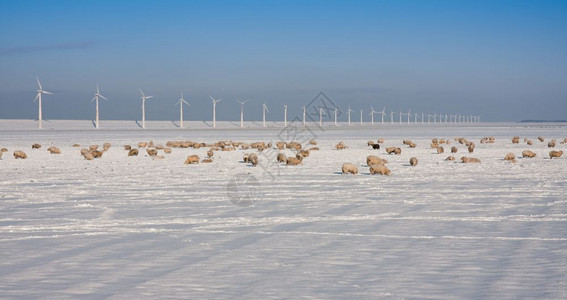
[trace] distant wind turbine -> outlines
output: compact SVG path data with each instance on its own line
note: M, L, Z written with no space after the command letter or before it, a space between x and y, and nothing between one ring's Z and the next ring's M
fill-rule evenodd
M323 109L321 106L319 109L319 125L322 126L322 119L323 113Z
M108 99L104 97L104 96L100 94L98 84L97 85L97 86L94 98L90 101L92 102L95 101L96 112L95 117L95 128L99 128L99 97L103 99L108 101Z
M266 127L266 112L270 113L269 112L269 111L267 107L266 103L265 101L262 105L263 117L263 127Z
M338 114L338 109L339 108L335 107L334 114L334 122L335 126L338 126L337 120Z
M371 117L371 125L374 125L374 113L378 113L378 112L374 110L372 106L371 107L371 112L369 114Z
M210 95L211 100L213 105L213 128L217 127L216 126L216 104L222 100L223 99L216 99Z
M147 99L153 98L153 96L145 96L141 89L139 89L140 93L141 93L142 105L142 128L145 128L145 103Z
M348 106L347 117L348 115L348 125L351 126L351 116L352 108L351 110L350 106Z
M287 127L287 105L284 105L284 127Z
M391 124L393 124L394 114L394 113L392 110L390 113L390 120Z
M360 113L360 124L362 127L363 123L363 111L361 108Z
M39 88L37 91L37 95L34 101L38 100L38 107L39 105L38 114L38 128L41 129L42 127L42 94L52 94L51 92L45 91L43 90L40 82L38 78L36 77Z
M238 104L239 102L241 106L240 117L240 127L243 128L243 118L244 120L243 115L244 115L243 110L244 104L248 102L248 100L243 101L239 101L237 100Z
M410 119L412 115L411 113L411 109L409 109L407 115L407 123L410 124Z
M381 112L380 111L381 117L381 122L383 125L384 121L384 117L386 116L385 110L385 106Z
M307 107L303 106L303 116L302 120L303 122L303 126L307 125L306 124L306 108Z
M179 104L180 108L180 123L179 127L182 128L183 128L183 104L187 104L185 105L190 106L190 105L185 99L184 101L183 91L181 91L181 97L178 101L177 103Z

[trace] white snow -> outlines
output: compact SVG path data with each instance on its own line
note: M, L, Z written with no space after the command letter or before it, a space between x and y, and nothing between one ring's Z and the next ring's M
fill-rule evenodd
M567 124L482 123L478 124L370 125L311 126L309 131L283 131L282 124L271 122L266 130L251 122L246 130L237 129L238 122L218 122L215 131L203 122L185 122L185 130L165 121L148 121L144 131L131 121L101 121L101 129L95 130L89 121L44 121L44 130L36 130L36 123L28 120L0 120L0 146L10 149L0 159L0 291L3 298L108 298L112 299L199 298L468 298L567 298L567 157L549 160L547 141L555 137L558 141L556 148L566 151L567 145L558 143L567 136ZM142 151L138 157L127 157L122 145L152 140L163 145L169 140L213 141L305 141L315 138L321 151L313 151L301 166L285 167L275 163L276 150L264 150L255 169L241 162L243 153L256 150L218 151L212 164L183 165L189 154L206 155L207 149L175 149L162 160L153 160ZM227 184L250 173L259 181L259 197L252 207L235 206L227 196ZM114 145L99 159L87 162L71 144L92 145L106 142ZM388 159L392 176L370 176L364 162L371 153ZM460 149L456 156L480 157L481 165L444 161L454 144ZM433 137L452 139L440 156L428 145ZM460 136L476 142L476 151L471 155L453 139ZM340 175L343 162L358 164L360 175ZM533 146L510 143L515 134L535 140ZM367 140L386 139L382 150L371 150L366 144ZM387 146L402 147L401 156L388 156L383 149ZM538 153L536 158L522 160L520 152L526 148ZM19 149L28 153L28 160L14 160L12 152ZM502 160L509 151L520 157L515 165ZM50 144L61 148L62 154L53 156L45 150ZM402 139L412 139L418 145L414 150L402 145ZM480 144L481 137L495 136L496 144ZM344 151L334 150L334 145L341 140L349 147ZM415 168L408 165L412 155L420 160ZM35 142L43 145L38 151L30 148ZM246 187L239 186L238 193L248 193ZM543 144L537 140L538 135L547 138Z

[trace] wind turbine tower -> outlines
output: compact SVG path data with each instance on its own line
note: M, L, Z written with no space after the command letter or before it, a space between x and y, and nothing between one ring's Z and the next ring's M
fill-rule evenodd
M181 92L181 97L178 101L178 103L180 107L180 120L179 127L182 128L183 128L183 104L186 104L187 106L191 105L185 100L184 99L183 92Z
M266 112L270 112L269 111L265 102L262 104L263 118L263 127L266 127Z
M94 98L90 102L95 101L96 112L95 117L95 128L99 128L99 97L103 99L108 101L108 99L104 97L104 96L100 94L98 85L97 83L97 87L96 92Z
M222 100L223 99L215 99L214 97L210 96L211 99L213 104L213 128L216 128L216 104Z
M284 127L287 127L287 105L284 105Z
M40 82L38 78L36 77L39 88L37 91L37 95L34 101L37 100L39 109L38 110L38 128L41 129L42 127L42 94L51 94L53 93L43 90Z
M142 104L142 128L145 128L145 103L147 99L153 98L153 96L145 96L141 89L139 89L141 94Z

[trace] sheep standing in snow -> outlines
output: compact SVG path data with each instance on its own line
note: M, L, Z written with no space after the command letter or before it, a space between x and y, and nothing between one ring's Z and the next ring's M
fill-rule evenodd
M286 165L298 165L302 163L303 157L299 154L297 154L296 157L288 157L286 161Z
M214 153L215 152L211 149L210 148L207 152L207 156L209 157L213 157Z
M83 156L85 160L93 160L94 158L94 157L88 149L84 148L80 150L80 152L82 156Z
M475 148L474 144L469 144L467 150L468 148L468 151L469 153L473 153Z
M277 161L281 163L285 163L287 159L286 155L283 153L278 153L277 157Z
M466 157L462 156L464 157L461 157L461 162L464 163L479 163L481 162L480 159L476 158Z
M557 158L561 157L563 153L563 151L561 150L553 150L549 152L550 159Z
M127 150L128 151L132 149L130 145L124 145L124 150Z
M128 156L137 156L139 153L138 149L130 149L128 153Z
M367 161L366 161L368 166L370 166L376 164L383 164L387 163L387 160L379 158L379 157L373 155L369 155L368 157L367 155Z
M168 147L166 147L163 149L164 153L170 154L172 152L172 148Z
M456 146L452 146L451 149L451 153L457 153L458 152L458 148Z
M310 153L308 150L300 150L299 153L302 157L306 158L309 157Z
M107 150L111 147L111 143L104 143L103 146L103 151L106 151L104 152L109 151Z
M529 150L525 150L523 151L522 152L522 157L527 158L534 158L536 155L537 154Z
M197 155L191 155L186 158L188 159L186 159L184 164L198 164L200 160L199 156Z
M514 144L518 144L520 139L520 137L518 136L514 136L512 140L513 145Z
M374 150L379 150L380 148L380 144L373 144L372 147Z
M389 169L386 165L375 164L370 166L370 174L375 175L373 174L387 175L391 175L391 171Z
M456 158L453 156L449 156L444 160L449 161L454 161Z
M356 174L358 173L358 169L354 164L350 163L344 163L342 166L342 173L345 174Z
M17 151L14 151L13 155L15 159L27 159L27 155L25 154L26 153L20 150L15 150Z
M205 158L200 162L203 163L212 163L213 161L213 160L210 156L209 158Z
M138 144L138 148L143 148L147 147L147 142L139 142Z
M312 139L309 141L310 146L311 145L317 145L317 144L316 140Z
M147 148L146 151L149 156L152 157L156 156L158 153L159 152L155 149L151 148Z
M437 149L437 153L439 154L443 154L444 152L444 148L442 146L438 146Z
M248 163L249 161L250 154L249 153L245 153L243 156L243 161L244 163Z
M505 157L504 159L507 161L514 163L516 162L515 156L514 153L508 153Z
M61 154L61 153L60 149L54 146L52 146L48 148L47 151L48 151L52 154Z
M0 152L8 152L8 149L4 147L0 149Z
M556 145L556 140L554 139L552 140L548 143L548 147L551 148L555 147Z
M81 147L81 144L76 143L71 146L76 148L77 147Z
M342 150L348 148L344 143L345 142L340 141L336 146L335 144L335 148L338 150Z
M95 150L91 151L90 152L94 158L98 158L102 157L103 153L103 151Z
M98 145L90 145L89 147L89 151L93 151L98 149Z
M418 159L415 157L411 157L409 163L410 161L410 166L416 166L418 163Z
M544 142L544 138L541 136L539 136L538 139L540 142Z
M248 159L251 164L253 167L257 166L258 162L258 156L256 154L252 153L250 154Z

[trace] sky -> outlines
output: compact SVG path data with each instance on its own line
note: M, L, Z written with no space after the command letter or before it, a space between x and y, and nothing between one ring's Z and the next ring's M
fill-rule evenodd
M452 114L481 115L481 121L516 121L528 119L567 120L567 1L278 1L0 1L0 119L37 119L38 107L34 101L37 91L37 76L45 89L55 94L43 96L43 115L45 119L94 119L94 105L91 101L98 83L102 95L110 99L100 103L101 119L126 120L141 120L141 102L139 89L154 97L146 102L146 119L151 120L175 120L179 118L179 108L175 105L182 91L191 105L185 108L185 120L212 120L212 106L209 96L223 99L217 106L217 120L239 120L241 107L235 100L250 100L245 105L245 120L261 120L261 106L265 101L269 109L268 120L283 120L283 105L288 105L288 119L301 115L301 108L322 91L343 113L349 106L356 112L352 118L358 120L362 108L367 122L371 105L376 110Z

